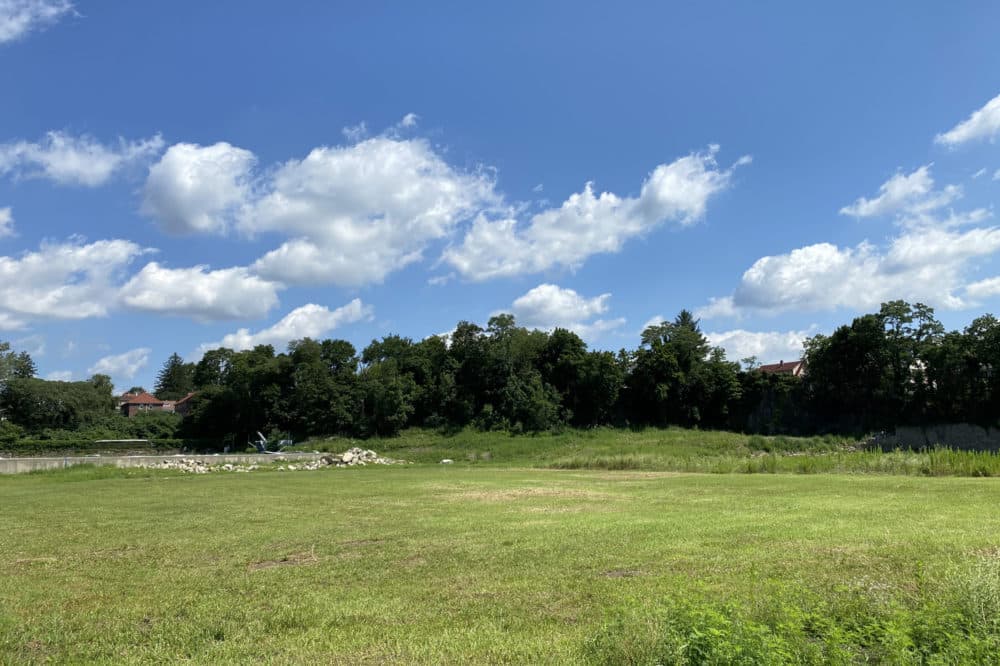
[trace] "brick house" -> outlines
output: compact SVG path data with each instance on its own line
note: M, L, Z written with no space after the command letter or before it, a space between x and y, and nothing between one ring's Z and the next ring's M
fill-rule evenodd
M121 396L119 400L119 408L124 416L131 418L138 414L153 411L166 412L175 413L175 401L171 401L161 400L148 393L144 392L136 394L127 393Z
M175 402L174 407L174 412L185 418L190 413L191 405L191 400L196 394L192 392Z

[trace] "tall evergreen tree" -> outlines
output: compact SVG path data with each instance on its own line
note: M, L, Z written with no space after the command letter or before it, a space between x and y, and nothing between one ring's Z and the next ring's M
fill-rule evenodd
M156 397L162 400L177 400L184 397L194 389L194 374L195 368L194 364L187 364L177 353L173 353L166 361L158 374L154 390Z

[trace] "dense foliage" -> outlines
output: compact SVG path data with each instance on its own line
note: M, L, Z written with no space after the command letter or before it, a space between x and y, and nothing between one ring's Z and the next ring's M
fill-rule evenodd
M801 377L762 373L749 358L744 369L710 345L693 315L683 310L674 320L647 327L636 350L591 351L579 336L563 328L548 332L518 327L511 314L492 317L485 328L461 321L450 335L416 341L395 335L372 341L361 353L344 340L296 340L280 353L267 344L239 352L223 348L208 351L198 363L186 363L174 353L157 375L155 394L163 400L176 400L194 392L187 419L164 414L133 423L117 414L109 378L99 375L86 382L54 382L33 378L34 365L29 356L0 346L0 437L12 439L25 435L57 438L61 432L169 438L188 437L240 445L262 433L270 437L301 439L315 435L389 436L411 426L535 432L561 427L676 425L766 433L864 433L912 423L969 422L995 426L1000 405L1000 322L990 314L977 318L963 331L946 332L928 306L894 301L827 334L809 338L803 351L808 371Z

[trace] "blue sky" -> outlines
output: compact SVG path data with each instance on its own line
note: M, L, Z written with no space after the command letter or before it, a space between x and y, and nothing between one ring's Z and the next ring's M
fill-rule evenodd
M703 329L735 359L753 354L768 362L795 357L805 336L824 332L895 297L932 304L948 328L962 328L979 313L1000 313L1000 235L994 203L1000 193L1000 7L994 3L635 3L425 3L89 2L82 0L0 0L0 338L33 353L43 377L80 379L106 371L120 388L153 382L156 370L174 350L193 361L205 347L285 343L302 336L347 338L359 348L390 332L417 338L448 331L462 318L485 324L493 312L510 311L526 326L574 328L595 348L634 348L645 324L688 307L701 317Z

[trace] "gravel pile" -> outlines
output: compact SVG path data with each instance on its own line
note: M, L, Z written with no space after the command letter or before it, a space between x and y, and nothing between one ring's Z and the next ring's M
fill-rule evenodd
M223 464L212 464L203 460L187 458L180 458L178 459L166 459L159 463L153 463L142 466L147 468L176 470L188 473L199 474L204 474L212 472L248 472L253 471L259 468L258 464L243 465L227 463Z
M327 454L316 460L299 463L289 463L279 458L273 461L282 463L272 468L281 471L311 471L331 466L339 467L358 466L373 464L385 465L398 464L405 462L379 456L375 451L354 447L341 454ZM263 468L270 468L270 465L260 465L256 463L246 465L227 463L221 464L194 458L177 458L175 459L166 459L161 462L142 465L147 468L176 470L194 474L204 474L214 472L249 472Z
M354 447L343 453L338 455L329 455L323 456L318 462L328 465L334 465L339 467L360 465L375 464L388 465L403 462L392 459L379 456L374 450L365 450L358 447Z

